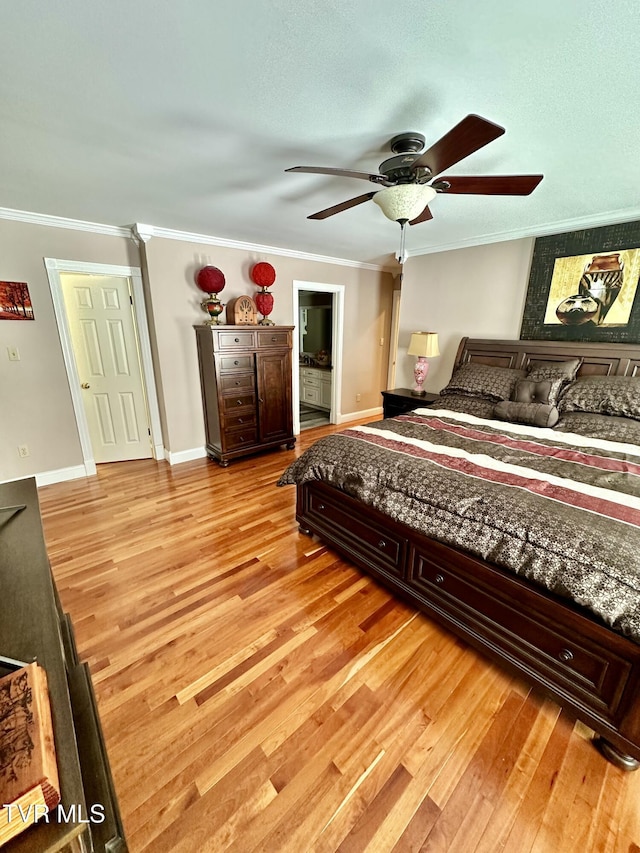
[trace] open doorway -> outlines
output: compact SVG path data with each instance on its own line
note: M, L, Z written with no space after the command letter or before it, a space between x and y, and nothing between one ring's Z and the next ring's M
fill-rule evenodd
M130 460L140 458L164 458L164 453L140 270L136 268L45 259L76 421L87 475L96 474L96 463Z
M297 434L303 429L327 423L338 423L340 414L344 301L344 285L329 285L310 282L294 282L294 319L293 374L294 430Z

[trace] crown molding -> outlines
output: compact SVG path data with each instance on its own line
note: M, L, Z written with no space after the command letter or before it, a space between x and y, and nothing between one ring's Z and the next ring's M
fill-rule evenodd
M137 223L130 226L117 226L6 208L0 208L0 219L8 220L43 226L61 228L123 238L146 243L153 237L225 247L250 252L288 257L320 263L325 263L375 271L389 271L394 268L388 265L362 262L343 258L313 254L285 248L215 237L211 235L201 234Z
M123 237L130 240L132 235L130 227L115 226L61 217L52 215L36 213L5 208L0 208L0 219L16 221L31 224L95 233L110 236Z
M540 226L518 229L473 237L445 244L434 245L427 248L414 250L407 253L408 258L476 246L525 238L533 238L586 229L618 224L640 220L640 209L633 209L607 212L596 216L587 216L544 224Z
M146 242L152 237L204 244L236 249L244 251L288 257L322 263L345 266L376 271L389 271L391 267L381 264L376 264L335 257L303 252L295 250L261 244L216 237L211 235L201 234L148 225L134 224L133 232Z

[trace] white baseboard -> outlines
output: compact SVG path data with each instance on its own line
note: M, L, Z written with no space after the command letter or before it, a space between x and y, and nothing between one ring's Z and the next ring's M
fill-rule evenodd
M336 419L336 423L339 424L370 417L382 416L383 412L383 407L376 407L366 410L364 410L338 415Z
M78 465L65 468L52 470L36 474L35 477L37 486L39 487L61 482L85 477L95 475L95 465L93 465L93 470L89 470L87 466L83 465Z
M172 465L178 464L206 457L206 451L204 447L199 447L173 453L165 448L164 454L164 458Z

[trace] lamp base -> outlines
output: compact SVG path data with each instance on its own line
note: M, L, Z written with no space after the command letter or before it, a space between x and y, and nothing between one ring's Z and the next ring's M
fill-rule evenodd
M429 367L429 364L425 356L419 356L414 368L414 372L415 386L411 392L413 396L425 396L426 392L423 388L423 384L426 379Z

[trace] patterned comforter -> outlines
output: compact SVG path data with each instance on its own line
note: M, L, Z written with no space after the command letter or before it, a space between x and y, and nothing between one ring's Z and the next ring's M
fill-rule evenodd
M500 565L588 608L615 630L640 643L640 446L481 418L448 410L420 409L410 414L358 427L319 440L285 471L278 485L322 479L376 509L430 537Z

